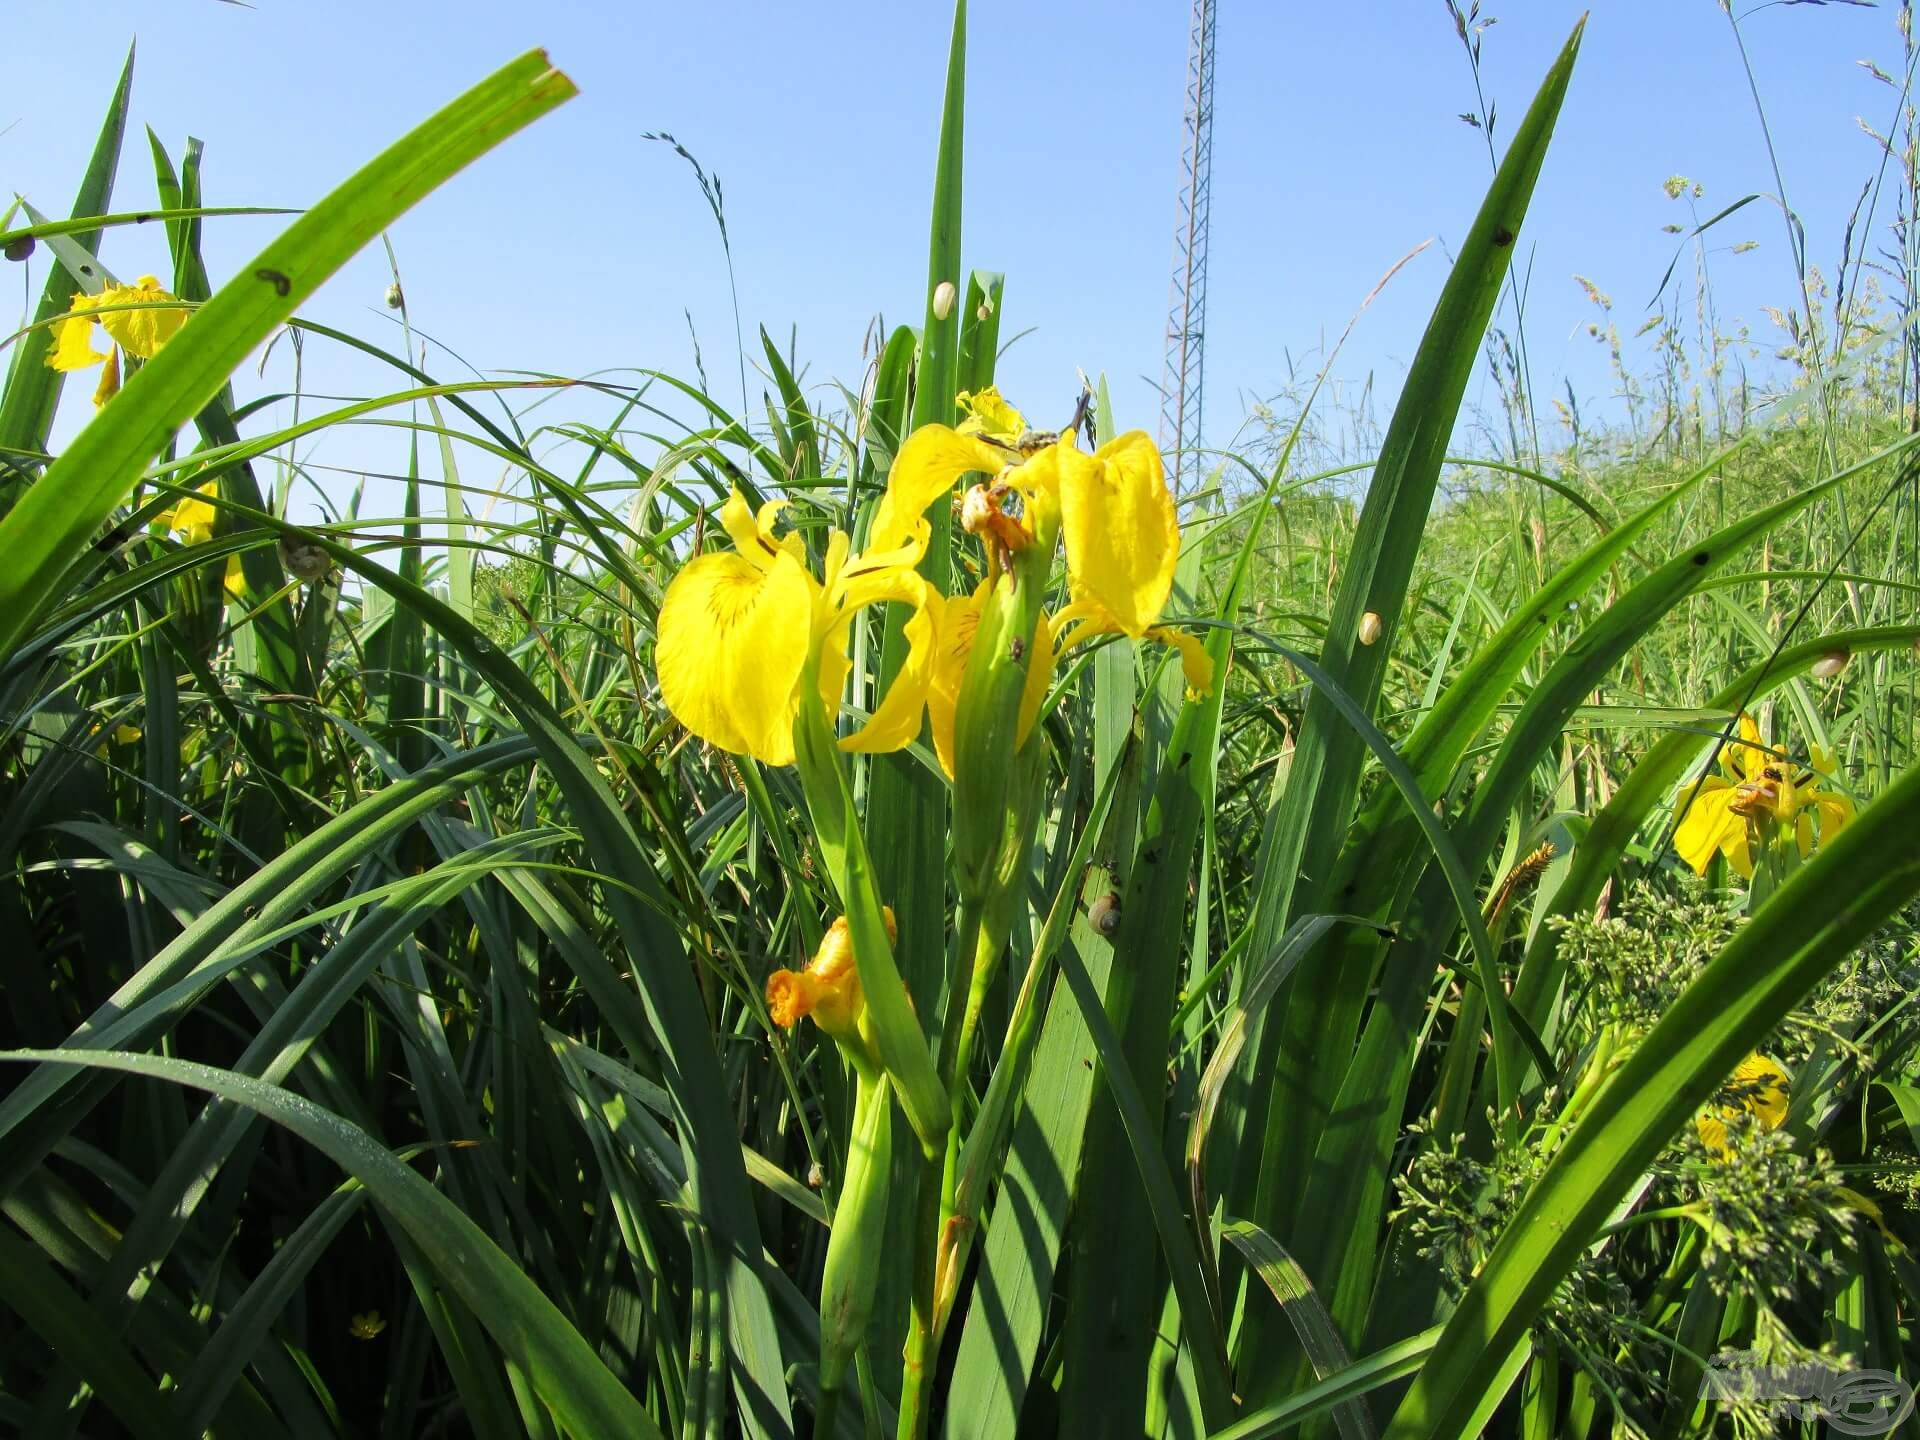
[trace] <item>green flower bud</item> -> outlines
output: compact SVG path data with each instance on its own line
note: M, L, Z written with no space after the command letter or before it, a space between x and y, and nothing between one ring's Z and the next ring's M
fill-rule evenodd
M880 1072L862 1069L859 1073L846 1172L834 1213L821 1286L820 1328L821 1340L820 1379L823 1401L839 1387L871 1321L884 1248L892 1129L887 1078Z

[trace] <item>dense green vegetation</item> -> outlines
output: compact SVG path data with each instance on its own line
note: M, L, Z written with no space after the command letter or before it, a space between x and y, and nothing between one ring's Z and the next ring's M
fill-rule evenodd
M897 327L866 376L828 393L763 335L764 409L747 417L668 375L674 405L602 383L596 423L530 431L523 382L445 382L380 344L302 323L300 302L409 204L572 92L538 53L508 65L324 199L231 278L206 273L197 157L152 150L174 270L145 288L113 282L114 176L130 117L128 74L67 222L18 206L0 221L10 258L51 257L44 301L10 344L0 455L0 1425L34 1435L1091 1435L1684 1436L1765 1433L1780 1399L1725 1380L1780 1365L1915 1382L1920 1113L1916 654L1920 656L1920 392L1901 287L1808 288L1769 405L1731 381L1725 337L1673 328L1612 429L1538 415L1509 332L1507 269L1578 53L1577 32L1508 142L1385 432L1363 467L1318 454L1314 387L1178 502L1177 558L1159 460L1096 388L1042 441L993 407L994 359L1019 278L963 269L960 242L965 5L950 56L923 324ZM295 439L367 415L405 431L404 513L290 523ZM273 430L227 377L283 325L386 362L392 390ZM48 454L60 388L85 346L120 387L60 454ZM1469 375L1489 360L1504 380L1481 453L1448 453ZM500 520L456 459L476 449L509 471L525 519ZM1889 146L1889 183L1920 195L1912 135Z

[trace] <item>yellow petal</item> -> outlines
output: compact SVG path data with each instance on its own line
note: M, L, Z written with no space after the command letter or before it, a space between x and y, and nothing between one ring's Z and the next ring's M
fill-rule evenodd
M955 397L958 406L967 416L957 427L957 433L992 438L1012 444L1030 429L1023 415L1003 399L997 387L989 386L976 393L961 392Z
M96 303L101 306L125 306L130 308L110 310L98 317L112 339L127 352L143 359L150 359L177 333L188 317L188 312L173 295L163 289L157 277L147 275L140 278L135 286L107 286Z
M223 581L224 593L229 600L238 599L244 594L246 585L242 563L238 555L234 555L229 558Z
M720 513L721 524L735 544L736 552L755 569L770 570L784 553L804 566L805 550L798 533L790 533L784 540L776 537L774 531L778 515L788 502L780 500L766 501L757 513L751 510L739 490L733 489Z
M918 521L931 504L951 491L964 474L976 471L994 474L1003 468L1009 456L982 441L940 425L926 425L915 431L903 444L890 471L886 490L869 529L867 548L871 551L889 551L915 543Z
M1758 727L1752 716L1743 712L1739 717L1737 738L1728 740L1721 750L1720 764L1729 777L1738 782L1757 777L1770 759L1770 753L1761 738Z
M1028 659L1028 667L1016 730L1015 749L1019 751L1024 746L1036 723L1043 704L1050 690L1057 657L1052 641L1052 630L1043 615L1035 628L1035 641Z
M907 604L916 612L904 628L910 651L864 727L838 742L842 749L863 753L885 753L903 748L919 736L927 692L933 677L942 600L937 591L908 565L873 566L864 555L843 567L827 597L833 616L833 632L823 650L823 675L825 670L824 653L835 653L844 674L846 638L853 616L866 607L889 602ZM829 703L836 702L840 693L837 679Z
M1693 794L1684 818L1674 833L1673 842L1676 853L1699 874L1703 876L1715 852L1725 854L1730 864L1743 876L1750 878L1753 872L1745 818L1733 812L1730 805L1738 791L1717 777L1709 776L1700 781L1697 794L1690 785L1683 793L1683 799Z
M51 368L61 371L72 371L98 364L108 358L108 353L92 349L95 319L90 313L99 302L95 297L80 293L74 295L69 312L52 323L52 343L46 355L46 362Z
M1213 660L1199 640L1191 634L1168 627L1154 627L1147 632L1147 637L1173 647L1179 652L1188 694L1193 697L1206 695L1212 690Z
M121 367L119 350L115 350L108 358L104 367L92 398L92 402L96 409L103 407L117 394L121 386Z
M905 659L867 724L838 742L842 750L858 753L885 753L901 749L918 739L934 669L938 628L935 593L928 587L928 596L935 596L935 604L926 605L907 621L903 631L909 647Z
M1058 467L1060 507L1068 565L1077 592L1097 600L1123 632L1138 640L1157 621L1171 590L1180 541L1173 499L1167 488L1159 453L1145 431L1132 431L1105 445L1092 457L1084 456L1067 437L1051 450Z
M1844 795L1822 791L1810 797L1819 815L1821 839L1823 843L1828 841L1855 818L1856 811L1852 800Z
M194 496L185 497L157 517L170 531L181 535L190 544L203 543L212 537L217 514L215 508L206 501L193 497L198 495L213 496L216 492L217 482L209 481L195 489Z
M1732 1083L1740 1092L1740 1103L1757 1116L1768 1129L1778 1129L1787 1118L1790 1080L1783 1067L1769 1056L1755 1052L1739 1064L1732 1078Z
M694 734L728 752L751 755L774 766L793 762L792 733L800 677L807 658L814 604L813 582L800 563L782 549L769 567L763 570L737 552L710 553L688 561L668 587L658 619L655 658L664 701L674 716Z
M1778 1062L1756 1051L1741 1062L1723 1087L1715 1103L1697 1118L1696 1127L1705 1146L1716 1152L1726 1150L1727 1120L1751 1113L1766 1130L1777 1129L1784 1123L1788 1112L1790 1078Z
M948 778L954 776L954 730L958 696L990 583L984 579L968 597L947 600L942 607L934 663L926 701L937 754Z

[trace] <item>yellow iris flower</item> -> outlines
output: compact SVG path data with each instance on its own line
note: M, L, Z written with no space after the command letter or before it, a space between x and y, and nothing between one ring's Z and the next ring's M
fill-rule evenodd
M853 617L866 606L889 602L907 603L916 612L904 627L910 650L900 673L863 728L838 742L845 751L880 752L902 749L919 735L942 597L915 570L932 533L923 513L938 492L920 493L903 486L897 465L870 529L868 549L854 556L848 535L835 531L829 538L822 580L810 574L799 535L776 536L773 526L784 501L769 501L755 514L735 490L719 516L735 548L696 557L683 566L667 588L657 626L656 661L664 703L689 731L721 749L779 766L794 762L793 725L810 674L823 704L836 705L850 667L848 648Z
M154 518L190 546L212 540L217 513L214 507L199 496L214 496L217 482L209 481L197 488L193 495L184 497ZM245 580L239 556L230 556L224 578L224 590L229 599L237 598L244 592Z
M1745 1115L1753 1115L1766 1130L1774 1130L1784 1123L1787 1114L1789 1078L1783 1067L1769 1056L1755 1052L1739 1064L1713 1104L1696 1118L1696 1131L1708 1149L1717 1154L1727 1150L1727 1121Z
M1179 649L1189 690L1201 694L1211 688L1212 661L1195 638L1157 623L1171 592L1181 542L1177 519L1158 450L1144 431L1127 432L1087 455L1070 435L1035 438L1018 412L992 388L958 397L967 416L957 428L929 425L915 432L902 447L894 468L896 480L914 493L944 494L966 473L980 471L997 478L969 490L962 507L963 525L989 547L989 577L969 598L950 601L944 615L929 700L937 751L950 775L953 763L953 714L981 607L1002 564L997 556L1023 548L1043 527L1038 518L1057 519L1067 558L1070 602L1043 623L1034 643L1046 652L1032 657L1016 743L1024 740L1037 716L1057 657L1084 641L1109 633L1159 641ZM1021 515L1009 514L1003 505L1008 495L1019 497Z
M53 342L45 361L52 368L66 373L104 363L102 378L93 398L96 406L104 405L120 387L121 351L144 360L152 358L183 326L188 315L175 296L164 290L156 276L144 275L133 286L107 285L99 295L75 294L68 312L53 323ZM93 345L95 324L103 328L115 348L105 351L96 350Z
M1813 746L1811 767L1796 766L1763 742L1752 716L1741 714L1738 739L1723 746L1720 761L1725 776L1708 775L1683 791L1684 815L1673 836L1676 853L1702 876L1716 853L1723 854L1734 870L1750 880L1754 873L1754 840L1759 827L1792 826L1801 857L1811 854L1815 844L1814 817L1818 817L1820 839L1830 838L1854 818L1854 806L1846 796L1821 789L1821 779L1837 773L1832 753Z

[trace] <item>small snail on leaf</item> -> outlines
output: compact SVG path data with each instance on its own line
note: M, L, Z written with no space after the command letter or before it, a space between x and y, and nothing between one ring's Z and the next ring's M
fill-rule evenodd
M308 584L324 578L332 567L332 557L324 547L302 540L283 535L277 543L278 556L284 569L298 580Z
M1117 893L1109 891L1094 901L1088 911L1088 922L1091 929L1102 937L1111 938L1118 931L1121 920L1120 898Z

